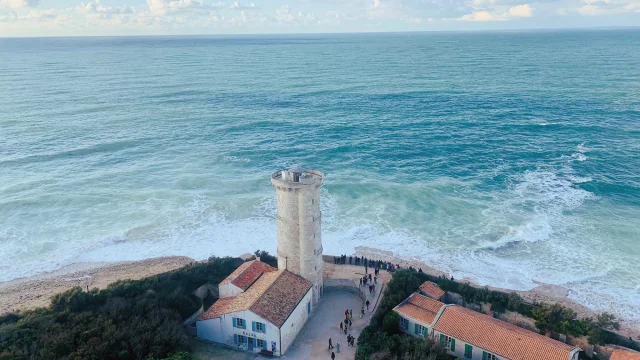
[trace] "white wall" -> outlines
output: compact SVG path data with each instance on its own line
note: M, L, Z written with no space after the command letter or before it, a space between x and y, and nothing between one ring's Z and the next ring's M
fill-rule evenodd
M453 352L449 349L448 353L453 355L462 359L482 360L482 355L485 350L472 344L466 343L463 341L455 338L455 351ZM472 358L464 358L465 346L467 344L473 346L472 354ZM440 332L433 331L434 340L439 343L440 341ZM504 360L508 360L507 358L501 357L496 354L497 359Z
M308 291L281 328L282 336L282 352L285 353L288 348L293 342L306 323L310 316L307 309L307 304L311 302L311 311L313 314L314 306L312 299L313 295L313 288Z
M428 324L423 323L407 317L399 313L398 312L398 316L405 319L409 321L409 324L407 329L400 328L402 329L400 330L408 334L417 337L421 335L415 335L415 325L416 323L425 327L429 330L428 331L427 335L431 333L432 331L431 326Z
M215 319L202 320L196 322L197 337L207 340L220 343L223 342L223 332L221 327L222 323L221 318L213 318Z
M227 283L229 284L220 285L219 288L219 297L222 298L228 297L235 296L241 293L242 291L241 289L231 283Z
M234 338L234 334L263 340L267 342L267 350L271 350L271 343L276 342L276 355L279 355L280 339L280 330L274 325L252 312L247 310L223 315L219 318L199 321L196 323L197 329L197 337L235 347ZM266 327L265 333L252 330L252 321L264 323ZM242 318L246 323L246 329L237 328L233 326L233 318ZM256 348L255 351L258 352L261 350Z

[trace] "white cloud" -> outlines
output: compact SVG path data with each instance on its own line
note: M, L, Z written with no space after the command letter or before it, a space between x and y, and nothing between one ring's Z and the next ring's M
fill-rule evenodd
M256 7L254 3L253 2L245 5L241 4L240 3L236 1L231 6L231 8L238 9L255 9Z
M528 4L522 4L510 8L508 11L508 15L511 17L531 17L533 13L533 8Z
M0 7L14 8L15 9L17 8L34 7L39 5L39 0L0 0Z
M626 1L620 0L584 0L585 5L578 8L577 11L580 15L587 16L591 16L608 15L626 13L640 13L640 0L630 0Z
M306 24L313 23L317 22L316 16L309 12L304 13L300 11L296 12L291 10L288 6L282 6L276 10L276 14L275 19L280 22L291 23L295 23Z
M529 17L533 16L533 8L528 4L522 4L510 8L505 11L487 10L473 11L472 13L464 15L456 19L460 21L479 22L504 21L516 18Z
M497 17L487 11L476 11L469 14L467 14L462 16L457 20L464 21L482 22L491 21L504 20L503 18Z

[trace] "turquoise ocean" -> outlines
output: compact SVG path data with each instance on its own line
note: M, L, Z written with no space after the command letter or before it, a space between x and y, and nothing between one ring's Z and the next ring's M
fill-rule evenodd
M276 252L275 195L268 178L274 170L300 165L316 168L327 174L322 196L324 250L331 254L352 253L358 245L393 251L397 256L420 259L459 278L511 289L530 289L540 282L568 287L570 297L594 309L611 311L640 323L640 30L582 30L572 31L256 36L54 38L0 39L0 282L53 270L72 263L132 260L169 255L185 255L201 260L213 255L237 255L258 249Z

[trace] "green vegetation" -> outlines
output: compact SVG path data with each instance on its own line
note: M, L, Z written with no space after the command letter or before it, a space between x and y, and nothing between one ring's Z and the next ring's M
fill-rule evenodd
M492 310L499 313L509 310L534 319L536 327L543 333L552 332L550 333L571 335L576 337L587 336L590 343L599 345L614 344L625 346L636 350L640 350L638 343L621 337L609 330L619 329L619 325L614 315L606 313L601 314L595 318L578 319L575 311L559 304L538 303L530 304L525 303L521 297L515 293L509 294L497 291L491 291L486 288L475 288L465 283L461 283L448 279L424 275L424 278L438 283L443 290L460 294L464 302L477 303L491 303Z
M450 357L441 346L429 338L419 338L400 334L399 327L399 316L391 310L405 299L419 287L424 280L419 274L408 269L400 269L394 273L392 278L376 311L373 316L369 326L365 327L358 338L358 348L356 354L356 360L364 360L368 359L383 360L406 359L421 359L434 360L449 359Z
M516 293L505 293L484 288L478 288L451 280L416 272L410 269L400 269L394 273L376 312L372 318L370 325L364 329L358 340L357 360L374 359L447 359L446 351L429 339L422 339L400 334L399 317L391 310L418 289L424 281L428 280L438 283L443 290L459 294L466 303L491 303L492 310L499 313L509 310L534 319L537 327L543 333L566 334L576 336L587 336L590 343L602 345L607 344L617 344L640 351L640 346L632 340L623 338L609 330L619 329L619 325L613 315L606 313L601 314L595 319L577 319L576 312L559 304L536 303L528 304Z
M194 264L175 271L136 281L129 280L119 281L102 290L94 289L88 292L75 288L53 297L50 306L0 317L0 360L13 360L32 359L37 360L66 359L70 360L111 359L115 360L144 359L190 360L188 338L181 323L202 306L202 301L191 293L205 283L219 283L243 262L239 258L222 258L212 258L205 262ZM275 258L264 252L257 252L263 261L275 266Z

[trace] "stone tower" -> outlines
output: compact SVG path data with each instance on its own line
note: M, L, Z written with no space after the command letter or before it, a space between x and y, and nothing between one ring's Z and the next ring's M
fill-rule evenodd
M323 291L323 270L321 230L320 192L324 176L322 172L301 168L292 168L292 169L278 171L272 174L271 182L276 190L277 206L277 253L279 270L286 269L299 275L313 283L313 303L317 303Z

